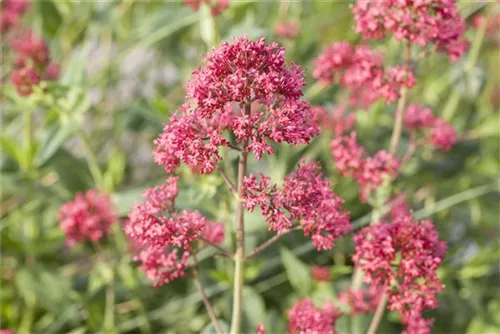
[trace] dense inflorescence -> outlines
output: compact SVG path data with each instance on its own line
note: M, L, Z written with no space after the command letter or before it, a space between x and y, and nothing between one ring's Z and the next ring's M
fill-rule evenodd
M31 4L31 2L27 0L4 0L1 2L0 23L0 33L3 34L7 33L10 30L18 25L20 20Z
M209 222L200 213L187 210L178 213L175 207L175 199L178 194L178 177L169 177L165 184L146 190L142 196L146 199L144 203L137 205L129 215L129 219L125 227L125 232L134 242L140 250L134 259L142 263L140 267L146 272L148 278L153 281L155 286L163 285L185 274L193 243L199 240L201 234L215 243L222 242L224 235L224 227L215 222Z
M331 144L331 151L336 167L343 176L351 176L361 185L360 194L361 200L366 201L371 192L383 183L385 178L393 178L397 176L399 172L399 162L393 155L383 150L377 152L372 156L367 156L363 147L357 143L357 137L356 132L352 132L349 136L336 137Z
M392 103L398 99L402 88L410 88L414 86L416 81L412 71L400 66L396 66L384 69L383 56L380 52L377 52L364 45L353 47L347 42L335 42L334 44L324 49L323 53L315 60L315 67L313 73L314 78L325 84L330 84L336 81L350 92L350 102L354 105L361 106L366 108L379 99L383 99L388 103Z
M432 145L436 148L446 152L450 151L456 142L457 140L456 130L452 126L442 119L434 116L432 110L429 108L414 104L407 106L405 111L404 118L406 128L410 131L418 131L431 138L424 138Z
M284 186L280 189L275 185L271 185L270 178L260 174L260 181L253 173L244 178L243 197L245 206L249 211L253 211L255 206L259 206L269 226L269 230L281 233L290 228L294 220L298 220L303 231L306 236L311 236L313 243L318 250L325 250L333 248L335 239L351 230L348 212L341 209L343 200L331 190L330 182L321 175L319 166L313 162L307 163L301 162L297 170L285 178Z
M436 296L443 288L437 275L437 269L443 260L446 249L446 244L440 240L432 222L427 220L419 222L414 220L411 215L399 215L391 223L385 222L378 223L365 228L356 234L354 241L357 249L353 259L356 266L365 272L364 280L367 284L384 287L388 296L389 304L388 308L400 313L409 333L414 333L414 327L429 327L432 322L421 318L422 311L431 308L436 308L438 304Z
M43 80L53 81L57 79L59 75L59 66L54 63L50 63L50 53L47 45L43 39L30 32L24 32L14 36L10 42L12 47L16 54L15 66L11 75L11 81L20 96L29 96L33 92L33 88L39 84Z
M358 0L352 9L356 24L356 31L366 39L380 39L392 34L398 40L405 40L413 44L423 47L434 44L438 50L447 54L453 60L457 60L467 49L470 42L463 37L466 29L465 22L458 12L455 0L431 0L427 1L417 0L402 1L394 0L374 1Z
M62 205L58 214L59 224L61 229L65 234L66 238L66 242L70 247L85 240L96 242L103 238L107 234L111 224L117 221L117 218L113 212L113 206L110 197L97 190L89 190L84 193L77 193L74 199Z
M327 302L322 309L315 306L313 302L307 297L296 302L292 308L288 310L288 316L289 320L288 327L288 332L292 334L315 334L319 333L324 334L336 334L334 327L336 319L340 316L340 312L334 308L332 304Z
M212 173L221 157L218 151L219 147L233 147L238 144L240 149L253 152L258 160L264 153L271 154L274 150L267 140L278 143L285 142L296 145L308 143L311 138L318 134L318 128L313 119L313 113L307 103L300 100L302 94L301 89L305 85L303 72L295 65L285 66L284 49L273 43L266 45L264 38L254 41L243 38L234 39L231 43L224 43L205 58L206 65L196 70L187 86L186 100L190 102L184 104L165 126L163 133L156 140L155 161L171 173L183 162L200 173ZM226 130L231 131L237 143L232 143L222 135Z

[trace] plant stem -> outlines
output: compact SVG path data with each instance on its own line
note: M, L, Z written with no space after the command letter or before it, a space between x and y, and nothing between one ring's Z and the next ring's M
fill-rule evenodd
M235 264L233 294L233 305L231 325L230 333L234 334L238 334L240 330L242 307L242 294L244 279L244 266L245 256L244 247L245 243L244 234L244 212L243 203L241 200L241 196L243 184L243 178L246 174L247 166L247 152L243 150L240 153L238 173L238 182L237 189L238 199L236 213L236 250L234 258Z
M99 167L97 159L91 148L91 146L87 134L81 129L77 130L77 135L79 139L86 158L89 169L96 185L96 186L103 187L104 185L104 177Z
M296 227L289 229L284 230L281 234L277 234L272 237L257 247L251 252L247 255L245 259L248 259L258 254L270 246L275 242L281 238L283 236L291 232L296 231L302 229L302 227L300 226L296 226Z
M199 278L198 265L197 259L195 254L193 254L194 265L193 268L193 276L196 288L201 296L210 319L215 330L217 334L223 334L223 331L217 319L216 315L205 291L203 287Z
M399 99L395 115L395 121L390 143L390 148L389 152L394 155L397 149L398 144L401 136L402 131L403 119L403 115L407 97L407 87L402 87L401 91L401 95ZM404 66L405 70L408 70L410 64L411 58L411 44L408 44L405 49L405 61Z
M219 166L217 169L220 173L222 177L232 192L235 194L237 193L237 189L236 187L229 177L225 172L224 168Z
M369 327L367 334L375 334L377 329L379 325L385 310L387 302L387 294L384 293L381 298L378 305Z
M235 228L236 228L236 251L234 257L235 267L233 281L233 304L230 334L238 334L240 330L242 314L242 301L244 278L245 245L244 224L244 210L242 198L243 183L243 179L247 172L247 162L248 152L246 151L247 141L245 141L242 146L240 153L238 167L237 192L237 200ZM244 112L248 116L251 112L251 104L250 102L246 104Z
M213 243L206 239L202 237L200 237L200 240L209 245L220 251L222 254L223 255L227 257L232 257L233 255L230 251L214 243Z
M33 114L31 110L26 110L23 115L23 125L24 157L24 163L22 167L26 173L31 171L32 165L33 143Z
M115 309L114 311L115 303L115 296L114 281L113 283L114 278L112 278L112 281L107 285L105 293L105 309L104 328L108 330L109 333L113 332L114 326L114 315Z

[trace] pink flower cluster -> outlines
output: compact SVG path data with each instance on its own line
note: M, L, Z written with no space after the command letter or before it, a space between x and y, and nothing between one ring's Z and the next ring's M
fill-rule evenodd
M397 100L400 95L400 91L403 87L410 88L414 86L416 82L413 72L407 70L401 66L397 66L385 69L383 63L383 58L382 54L371 49L367 45L362 45L354 47L347 42L337 42L326 48L323 52L315 61L315 67L313 71L313 77L318 80L325 83L330 84L335 80L338 80L339 84L348 89L350 93L351 104L367 107L379 99L384 99L387 103L391 103Z
M331 151L336 167L343 176L352 176L361 187L360 192L360 197L362 201L366 201L370 193L383 183L385 177L393 178L397 176L399 171L399 163L397 159L386 151L382 150L377 152L372 156L367 156L363 147L357 143L357 133L353 132L348 136L336 137L331 143Z
M144 203L137 205L129 215L129 219L125 227L125 232L141 249L135 259L142 262L141 269L145 271L148 278L154 282L154 286L160 286L184 275L188 264L192 244L199 239L200 235L206 233L207 238L217 243L223 240L224 234L223 225L208 221L199 213L185 210L181 213L176 213L175 200L178 194L178 177L169 177L165 184L146 190L143 195L146 200Z
M301 162L296 172L286 177L282 189L278 189L276 185L271 185L270 178L260 174L260 181L254 174L244 177L243 195L244 205L249 211L253 211L256 206L260 206L270 230L280 233L292 227L293 220L298 220L306 236L311 236L314 246L319 250L327 250L333 248L335 239L351 230L348 212L341 210L343 200L332 191L329 181L321 175L319 166L313 162L307 163Z
M279 21L281 22L277 22L275 28L275 32L276 36L286 38L292 39L296 38L299 33L299 25L297 22L293 21Z
M381 297L384 291L380 288L376 286L372 285L367 288L354 291L356 290L351 289L344 291L339 294L339 301L349 306L350 310L350 315L352 316L374 312L378 305Z
M42 79L47 80L56 80L59 75L59 69L58 65L54 63L50 63L50 55L48 47L44 40L38 37L31 32L27 32L15 37L11 42L12 47L17 53L17 57L15 63L15 67L11 75L11 81L20 96L27 96L31 94L34 86L38 85Z
M194 11L198 11L202 3L203 3L209 6L212 14L213 16L217 16L221 14L229 7L229 0L183 0L183 3L188 6L192 8Z
M212 173L221 157L218 152L219 148L239 145L238 149L254 152L258 160L265 153L269 154L273 153L273 147L268 143L268 139L277 143L285 142L296 145L308 143L311 138L318 134L318 128L313 119L313 114L308 104L299 99L302 94L301 89L305 84L302 71L293 63L289 68L285 65L284 50L275 43L266 46L264 37L254 42L243 37L234 40L230 43L224 43L205 58L206 65L196 70L187 86L186 100L192 102L184 104L165 126L164 131L155 141L157 147L154 157L157 163L164 166L167 172L171 173L183 162L193 169L202 173ZM231 131L234 135L236 143L232 143L222 135L225 130Z
M358 0L352 9L355 19L357 32L362 34L365 39L380 39L392 34L398 40L406 40L411 43L423 47L432 44L436 46L438 50L447 54L452 61L457 60L467 49L470 42L463 37L466 30L465 22L458 11L454 0L414 0L404 1L394 0L374 1Z
M442 119L434 117L431 109L414 104L408 106L405 112L404 119L405 125L410 131L431 129L430 140L433 146L446 152L449 152L457 140L456 130L452 126Z
M2 34L6 33L14 27L17 26L21 18L31 5L30 1L26 0L4 0L1 2L0 25L0 33Z
M341 136L354 125L356 121L356 117L354 113L347 113L345 107L341 106L336 107L331 111L329 111L324 108L319 106L312 107L316 119L319 125L322 130L330 130L334 132L335 136Z
M291 334L335 334L336 332L334 327L336 320L340 315L340 312L334 308L332 304L327 302L322 309L315 306L313 302L307 297L296 302L292 308L288 310L288 316L289 320L288 327L288 332Z
M371 285L384 287L388 296L389 304L388 308L400 313L409 333L416 333L413 327L427 328L427 331L420 331L417 333L429 333L432 321L424 320L421 316L421 312L430 308L436 308L438 304L436 296L443 288L438 278L436 270L443 260L446 250L446 244L440 240L432 222L427 220L419 222L414 220L411 215L397 217L392 223L383 222L364 228L353 238L357 249L353 259L356 266L365 272L364 281Z
M112 223L116 222L118 219L113 212L113 206L110 197L97 190L89 190L84 193L77 193L74 199L62 205L58 214L59 223L60 227L66 236L66 241L69 246L72 246L87 239L93 242L100 240L106 235Z
M259 334L266 334L267 331L264 325L262 324L258 324L256 328L256 333Z

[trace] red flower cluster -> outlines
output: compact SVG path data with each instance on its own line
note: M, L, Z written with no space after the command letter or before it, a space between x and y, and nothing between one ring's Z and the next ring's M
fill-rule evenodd
M319 282L323 281L325 282L329 282L330 280L330 268L327 266L317 266L317 265L312 267L311 275L313 280Z
M313 302L307 297L296 302L292 308L288 310L288 315L289 319L288 330L290 334L336 334L334 327L336 319L340 316L340 312L334 308L332 304L327 302L322 309L315 306Z
M367 107L379 99L383 98L387 103L391 103L395 101L399 98L401 88L405 87L409 88L415 86L416 80L412 72L398 66L384 69L382 54L374 51L365 45L358 46L354 48L347 42L336 42L331 46L326 48L320 56L315 61L315 67L313 73L314 78L328 84L332 83L337 77L339 84L350 90L351 94L350 98L352 104Z
M297 22L293 21L279 21L281 22L277 22L275 28L275 32L276 36L286 38L292 39L296 38L299 33L299 26Z
M407 325L407 333L414 333L411 329L417 325L421 328L424 323L428 327L432 323L421 318L421 312L426 309L437 307L438 303L436 296L443 288L438 278L436 271L445 256L446 244L440 241L432 221L415 221L411 215L397 217L392 223L383 222L364 228L353 238L357 249L353 259L356 266L365 272L364 281L371 285L384 287L388 296L389 304L388 308L399 312L402 316L403 323Z
M243 150L252 151L259 160L263 153L271 154L274 148L266 141L269 139L277 143L285 142L296 145L308 143L311 138L319 133L313 118L313 114L308 104L298 99L302 94L301 89L305 84L302 71L294 64L287 68L284 58L284 49L273 43L266 46L264 37L254 42L244 38L234 39L232 43L224 43L205 58L206 65L195 71L188 85L186 99L192 103L187 103L177 112L165 126L164 131L156 140L155 162L164 166L167 172L172 172L183 162L193 169L203 173L212 173L221 157L218 152L219 147L233 145L221 135L226 130L231 130Z
M201 235L204 240L213 244L221 244L224 240L225 232L225 228L224 224L210 221L207 224L206 228L202 231Z
M4 34L19 23L19 21L24 14L30 6L30 1L26 0L4 0L1 2L0 23L0 33Z
M437 148L446 152L451 150L457 139L456 131L453 127L442 119L434 117L431 109L414 104L407 106L404 117L405 125L410 131L431 129L430 138L431 143Z
M406 40L411 43L423 47L433 43L438 50L447 54L451 60L456 60L465 52L470 42L463 37L466 29L464 21L458 12L455 0L414 0L404 1L394 0L374 1L358 0L352 9L356 23L356 31L362 34L365 39L371 38L380 39L392 34L398 40Z
M178 177L169 177L164 184L145 191L143 195L147 201L136 206L129 215L129 220L125 227L125 233L142 249L134 259L143 263L140 268L146 272L148 278L153 281L155 286L159 286L168 283L172 280L184 275L187 267L192 245L206 229L210 231L217 230L213 238L220 238L220 229L219 224L207 221L200 213L186 210L179 214L175 208L175 199L178 194Z
M85 193L77 193L73 201L68 202L62 205L58 214L59 224L66 236L66 241L69 246L72 246L87 239L93 242L100 240L106 235L112 223L116 222L118 218L114 214L111 200L108 195L103 194L97 190L90 190Z
M389 218L393 220L397 219L400 216L406 216L412 213L411 212L411 211L406 201L406 200L405 196L403 192L401 192L392 198L388 200L388 205L390 206L390 210L388 214Z
M301 161L297 171L286 177L282 189L278 189L276 185L270 185L270 178L260 174L260 181L252 174L244 178L243 197L245 207L252 212L256 206L260 206L270 230L280 233L292 227L292 220L299 220L305 235L311 237L313 243L319 251L333 248L335 239L351 230L348 212L340 210L344 201L331 190L330 182L321 175L319 166L313 162L307 164Z
M351 132L350 136L343 136L334 139L331 144L331 151L336 167L343 176L352 176L361 187L360 192L360 197L362 201L366 201L370 193L383 183L385 177L396 177L399 171L399 162L394 156L383 150L379 151L372 156L367 157L364 148L357 143L357 136L356 132Z
M356 121L356 117L354 113L346 113L346 108L341 106L335 107L332 111L328 112L325 108L318 106L312 108L316 119L321 129L326 130L330 130L334 132L335 136L341 136L354 125Z
M381 297L384 291L380 288L372 285L365 289L361 289L357 291L351 289L344 291L339 294L339 301L349 306L350 310L350 315L352 316L369 313L375 311L379 303Z
M59 69L57 64L50 64L50 55L48 47L44 40L38 37L31 32L27 32L20 35L11 41L12 48L17 52L17 58L15 62L15 68L12 72L11 77L12 84L16 87L18 94L22 96L27 96L31 94L34 86L38 85L42 79L49 80L56 80L59 75Z
M188 6L192 8L194 11L198 11L202 3L207 4L210 8L211 12L213 16L217 16L219 15L226 10L229 6L229 0L183 0L183 3Z

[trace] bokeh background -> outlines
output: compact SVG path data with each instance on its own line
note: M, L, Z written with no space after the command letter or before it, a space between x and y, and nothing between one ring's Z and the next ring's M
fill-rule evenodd
M1 328L11 328L17 333L211 333L208 317L190 279L181 279L155 290L133 262L129 246L118 223L99 249L86 244L68 249L56 218L60 205L73 198L76 192L96 187L76 134L83 131L105 174L105 189L111 193L118 213L124 219L134 203L140 202L143 188L163 182L167 174L152 161L153 141L170 115L183 103L185 81L201 63L202 56L223 40L246 34L251 40L263 36L286 47L286 59L300 65L307 74L306 94L312 104L331 108L345 100L337 85L315 94L311 73L314 61L324 46L340 40L362 43L354 30L349 1L231 1L228 9L214 19L206 8L196 12L180 2L138 1L33 1L23 23L48 41L52 59L60 64L60 81L41 99L19 97L7 80L12 67L11 49L2 39L1 224ZM447 289L440 295L440 307L428 315L436 318L434 333L500 333L500 214L499 210L500 68L499 2L461 1L457 3L469 26L467 36L472 42L468 54L453 64L443 55L433 54L426 58L417 71L418 85L410 91L410 100L427 105L454 125L459 134L459 143L447 154L425 150L411 161L396 185L406 194L417 217L433 219L442 238L450 247L439 274ZM244 329L250 334L258 323L265 323L270 333L283 333L286 329L286 310L298 296L310 296L317 301L332 297L349 286L352 270L350 237L339 241L332 251L318 253L306 238L291 234L247 265L244 298ZM360 203L357 184L337 174L329 152L331 134L325 133L308 145L297 148L277 146L277 154L258 162L250 160L250 171L267 173L277 180L293 170L301 156L317 159L346 203L358 228L369 221L370 206ZM225 183L215 175L197 176L182 168L179 207L198 209L212 219L228 222L225 244L232 245L232 209ZM220 318L230 319L232 268L226 260L214 258L212 249L200 253L202 279ZM388 144L395 107L377 103L367 111L358 113L357 130L361 141L371 153ZM20 170L21 135L27 110L33 110L34 167L27 173ZM247 215L247 245L250 250L270 236L265 223L258 214ZM369 44L385 53L387 64L399 63L402 45L390 39ZM300 26L298 37L290 39L275 36L275 24L285 20L293 20ZM331 282L316 283L310 278L312 265L330 265ZM380 328L380 333L398 333L402 331L395 314L388 313ZM343 317L337 323L338 332L351 333L351 318ZM233 169L232 156L225 156L228 170ZM360 318L366 325L371 318ZM402 146L409 145L405 135Z

